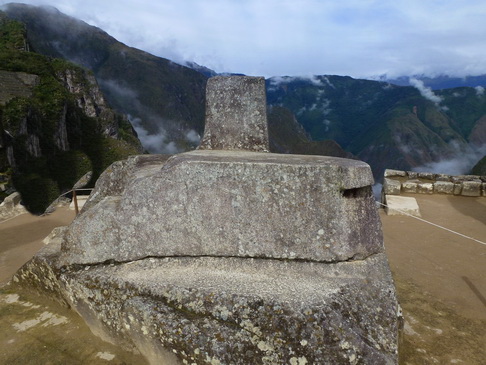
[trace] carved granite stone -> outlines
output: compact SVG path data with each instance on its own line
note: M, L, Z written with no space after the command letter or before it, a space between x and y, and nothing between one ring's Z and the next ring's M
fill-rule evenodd
M44 250L15 276L18 282L46 288L46 292L60 296L83 317L94 333L109 341L141 353L153 364L397 364L400 310L384 250L380 221L371 190L373 180L369 166L359 161L320 156L281 155L266 153L268 142L265 119L264 82L262 78L216 77L208 83L208 107L206 133L200 150L164 158L137 156L113 165L103 174L85 207L63 236L61 249Z

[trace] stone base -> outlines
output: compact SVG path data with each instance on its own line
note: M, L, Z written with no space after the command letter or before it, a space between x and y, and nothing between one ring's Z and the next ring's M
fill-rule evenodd
M397 304L393 285L384 253L362 261L333 264L316 264L288 261L229 258L184 258L148 259L129 264L95 266L61 275L71 303L97 334L108 340L136 348L154 363L163 363L169 354L189 363L238 364L306 364L345 363L394 364L397 358Z
M386 203L385 211L387 215L412 215L417 217L421 216L420 212L419 207L415 198L411 197L407 197L391 195L385 195Z

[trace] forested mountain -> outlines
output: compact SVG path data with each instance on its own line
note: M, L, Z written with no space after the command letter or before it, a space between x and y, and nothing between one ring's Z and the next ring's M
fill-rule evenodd
M54 59L33 52L26 37L26 30L24 24L7 18L5 14L0 11L0 172L3 181L9 180L22 195L24 204L33 213L42 213L47 206L63 192L71 189L75 182L88 171L94 171L93 182L110 163L141 151L141 146L132 127L126 118L109 108L92 74L88 71L62 59ZM0 192L3 197L7 192Z
M413 86L399 86L386 81L359 80L344 76L319 76L310 77L273 77L267 80L267 98L271 148L273 152L325 154L344 157L356 156L370 164L375 176L379 181L385 168L410 169L433 165L441 161L469 155L468 166L462 166L466 170L485 155L479 146L486 145L486 97L482 85L433 90L424 83L432 80L412 80ZM28 43L32 50L47 56L69 60L92 72L111 106L120 113L127 114L145 148L151 152L175 153L195 148L203 131L205 86L207 77L216 74L203 66L192 64L190 68L124 45L100 29L63 14L54 9L15 4L4 9L9 17L25 24ZM470 78L468 82L476 83L481 80ZM444 82L452 79L442 78Z

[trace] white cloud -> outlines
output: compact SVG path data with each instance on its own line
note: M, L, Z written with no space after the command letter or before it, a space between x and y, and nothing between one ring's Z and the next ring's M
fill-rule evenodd
M69 14L101 28L128 45L177 61L193 61L221 72L238 72L250 75L311 75L334 74L360 77L386 74L390 77L419 74L435 75L443 73L458 76L486 73L486 49L483 45L483 36L486 32L484 18L486 3L481 1L434 1L412 0L381 1L373 0L301 0L244 0L240 1L228 0L166 0L162 1L140 0L98 1L94 0L21 0L34 5L50 4ZM1 5L12 0L0 0Z
M483 96L485 89L485 88L481 86L477 86L475 87L476 93L476 95L479 96Z
M411 85L418 89L422 96L430 101L431 101L437 105L441 103L443 99L439 96L434 93L430 87L425 86L423 81L413 78L412 77L409 81Z
M486 155L486 145L479 146L469 145L461 147L457 144L451 143L451 149L455 152L453 157L440 160L441 161L431 162L413 169L414 171L439 173L451 175L459 175L468 174L477 162Z
M150 133L143 127L141 118L133 118L129 116L129 120L132 125L137 133L138 137L141 141L142 145L147 151L151 153L170 154L174 154L182 152L177 146L175 142L168 140L166 132L161 125L156 133Z

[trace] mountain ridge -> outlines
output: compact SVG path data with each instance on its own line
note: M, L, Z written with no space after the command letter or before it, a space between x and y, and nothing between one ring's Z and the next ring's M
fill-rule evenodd
M408 170L478 150L477 145L483 145L486 125L482 121L486 113L486 99L481 88L461 88L434 90L423 81L417 79L412 86L398 86L386 81L355 79L348 76L320 75L311 77L292 77L278 76L267 79L267 101L273 125L270 138L275 152L304 153L327 153L340 156L352 154L370 163L376 180L381 179L385 167ZM45 52L60 55L59 50L63 50L64 57L81 60L86 66L90 66L109 102L118 110L128 115L142 140L152 147L151 152L179 152L196 148L204 127L204 90L207 77L214 75L214 71L199 65L189 64L194 70L129 47L120 43L103 31L78 21L77 34L86 34L85 40L71 34L74 43L63 44L62 40L69 28L57 29L54 35L47 37L45 19L50 19L36 8L15 5L15 11L9 11L10 16L26 22L28 31L35 33L39 39L33 41L32 48L44 47ZM64 26L71 24L72 19L57 12L57 17L62 17ZM296 122L303 127L293 130ZM60 24L52 20L50 25Z

